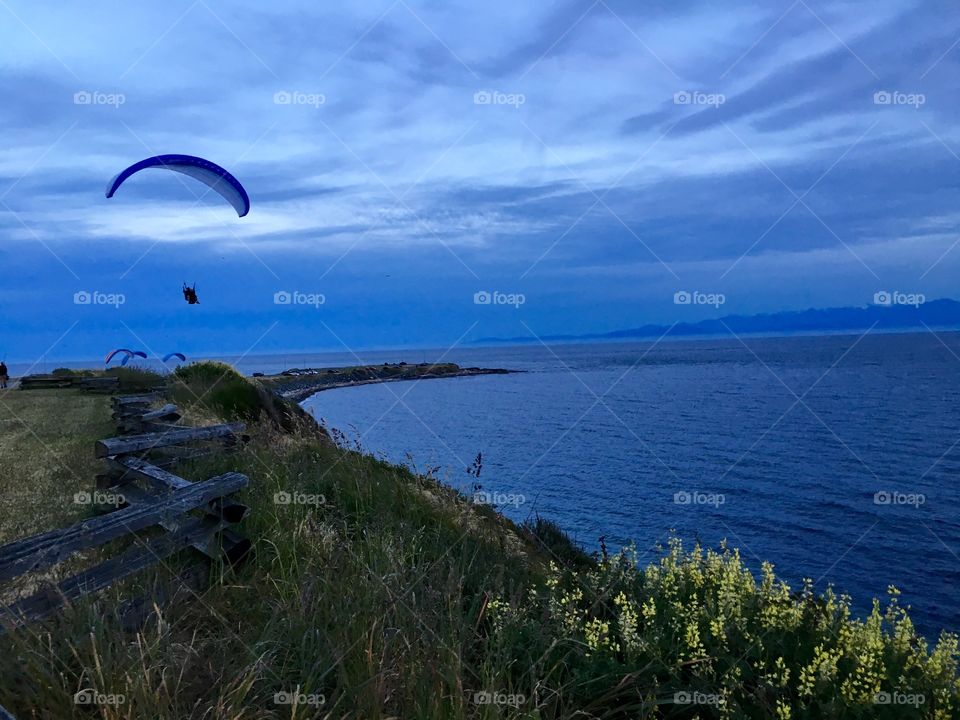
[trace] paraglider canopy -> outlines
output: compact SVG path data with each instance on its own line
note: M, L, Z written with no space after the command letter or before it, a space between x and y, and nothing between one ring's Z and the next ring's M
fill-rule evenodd
M108 353L104 360L104 364L109 364L112 359L119 353L126 353L127 356L132 355L132 351L128 349L124 348L118 348Z
M136 356L143 358L147 357L146 353L139 351L134 351L124 348L119 348L110 352L105 358L104 363L108 365L113 358L119 353L126 353L125 358L121 361L121 365L126 365L129 361L131 357Z
M166 363L169 360L173 357L177 357L182 363L186 361L185 355L179 352L171 352L166 355L162 358L162 362Z
M250 202L248 194L239 181L225 169L210 161L195 156L175 154L166 154L148 158L129 166L111 180L106 189L106 197L111 198L117 190L128 178L144 169L155 168L178 172L194 178L205 184L229 202L237 212L239 217L244 217L250 211Z

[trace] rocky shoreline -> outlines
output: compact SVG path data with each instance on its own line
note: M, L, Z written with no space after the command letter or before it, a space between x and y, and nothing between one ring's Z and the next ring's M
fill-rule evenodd
M258 381L282 397L299 403L314 394L325 390L369 384L410 380L463 377L496 374L510 374L522 371L497 368L461 367L453 363L422 363L418 364L396 363L387 363L382 365L356 366L333 368L293 368L276 375L257 376Z

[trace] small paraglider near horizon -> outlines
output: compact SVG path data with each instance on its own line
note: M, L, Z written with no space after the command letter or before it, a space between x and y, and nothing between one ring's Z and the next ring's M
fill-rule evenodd
M145 352L139 351L133 351L123 357L121 361L121 366L126 366L130 360L134 357L139 357L144 359L148 358Z
M168 362L171 358L176 357L182 362L186 362L186 357L183 353L177 352L171 352L166 355L162 358L162 362L164 363Z
M147 357L146 353L139 351L134 351L124 348L119 348L108 353L104 360L104 364L108 365L115 356L120 353L125 353L125 357L121 360L121 365L126 365L132 357L137 356L145 359Z
M184 282L182 289L183 294L186 301L191 305L195 304L199 304L199 300L196 293L196 282L192 287L188 286Z
M240 182L224 168L208 160L190 155L166 154L148 158L131 165L110 180L106 190L106 197L111 199L119 188L127 179L145 169L159 169L172 171L187 175L201 182L225 199L236 211L239 217L244 217L250 211L250 202L248 194Z

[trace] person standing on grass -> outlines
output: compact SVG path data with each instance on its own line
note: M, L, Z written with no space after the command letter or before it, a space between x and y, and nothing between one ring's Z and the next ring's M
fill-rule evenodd
M8 370L6 365L4 361L0 361L0 388L7 388L9 379Z

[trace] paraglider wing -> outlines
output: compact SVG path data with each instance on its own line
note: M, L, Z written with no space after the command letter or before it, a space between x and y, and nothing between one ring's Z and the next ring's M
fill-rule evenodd
M205 159L189 155L167 154L145 159L125 169L111 180L107 187L106 197L111 199L117 190L128 178L144 169L155 168L175 171L197 179L219 194L232 205L240 217L244 217L249 212L250 206L249 196L239 181L225 169Z
M142 351L128 351L129 354L125 356L121 363L122 366L125 366L134 356L142 358L147 358L147 354Z
M133 356L133 351L123 348L119 348L110 352L105 358L104 363L108 365L115 355L119 353L127 353L127 361L132 354ZM122 363L126 365L126 362Z
M171 357L176 357L182 362L186 361L185 355L179 352L171 352L166 355L162 358L162 362L166 363Z

